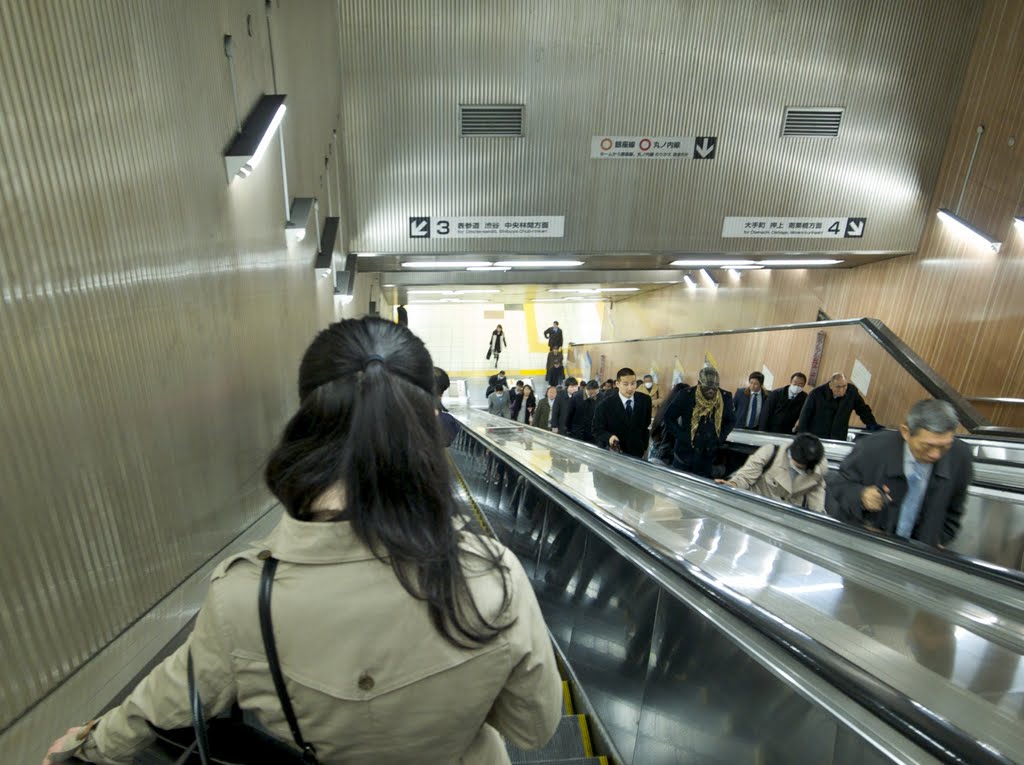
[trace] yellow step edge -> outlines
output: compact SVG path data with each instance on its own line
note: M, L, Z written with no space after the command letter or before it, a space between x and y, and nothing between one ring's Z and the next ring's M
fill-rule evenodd
M571 696L568 682L563 679L562 685L565 713L567 715L572 715L574 714Z
M584 751L586 757L593 757L593 750L588 727L585 715L579 713L578 717Z

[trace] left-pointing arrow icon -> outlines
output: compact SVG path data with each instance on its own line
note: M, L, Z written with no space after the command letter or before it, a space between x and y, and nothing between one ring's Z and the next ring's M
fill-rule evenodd
M409 217L409 234L410 238L430 238L430 217Z

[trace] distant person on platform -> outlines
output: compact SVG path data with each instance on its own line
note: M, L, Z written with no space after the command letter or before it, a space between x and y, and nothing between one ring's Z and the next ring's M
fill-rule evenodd
M558 393L556 386L549 386L546 392L546 396L538 401L536 409L534 413L532 424L536 427L545 430L550 430L552 405Z
M828 463L824 456L824 447L817 437L807 432L796 436L787 448L776 445L766 444L755 451L741 468L727 480L715 480L721 484L728 485L820 513L825 513L825 477L828 472Z
M761 372L753 371L748 377L748 385L737 389L733 399L736 427L751 430L763 430L763 422L762 417L766 407L766 395L763 389L765 377Z
M569 399L567 425L568 435L573 438L588 443L594 443L593 424L597 403L598 384L595 380L591 380Z
M607 397L616 394L615 381L609 378L601 384L600 391L598 395L598 400L600 401Z
M719 373L714 367L703 367L699 373L697 387L684 390L668 406L663 423L675 439L672 468L712 479L715 458L734 426L734 412L731 395L719 387Z
M497 368L499 362L499 358L502 351L507 346L507 342L503 332L502 325L498 324L492 333L486 357L489 361L493 356L495 363L495 368Z
M485 392L485 397L490 395L499 384L505 387L507 384L505 371L502 370L489 377L488 386Z
M615 382L617 395L610 395L598 403L595 410L593 424L593 433L597 446L638 458L643 458L648 446L652 413L651 400L649 396L635 396L637 380L634 370L628 368L622 368L617 372Z
M578 392L579 386L576 377L570 377L565 380L565 389L559 389L555 400L552 406L552 411L550 423L552 431L561 435L569 435L568 430L569 400Z
M495 386L493 393L488 394L488 412L493 415L508 418L510 411L510 395L506 390L504 384L500 383Z
M549 385L553 385L557 387L561 387L566 378L565 370L560 360L555 360L553 366L547 370L546 381Z
M548 340L549 349L553 351L563 347L563 333L559 326L558 322L554 321L551 327L547 328L542 335Z
M858 441L841 466L837 476L830 481L827 501L829 514L851 524L862 525L871 530L919 541L927 545L943 547L953 541L959 531L968 489L972 480L972 458L969 448L954 436L959 421L952 405L944 401L924 400L913 405L899 431L886 431Z
M765 407L764 424L763 431L770 433L777 433L789 435L795 432L797 423L803 406L808 396L804 389L807 383L807 377L803 373L797 372L791 376L789 385L775 389L768 396Z
M851 413L855 411L869 431L882 429L856 386L849 382L843 373L832 374L829 382L816 388L809 394L800 415L796 432L809 432L823 439L846 441Z
M408 315L407 310L404 304L398 306L396 310L397 316L397 323L402 326L408 326Z
M656 410L660 404L660 393L658 384L654 382L652 374L644 375L642 385L639 385L636 392L650 397L652 401L652 408Z

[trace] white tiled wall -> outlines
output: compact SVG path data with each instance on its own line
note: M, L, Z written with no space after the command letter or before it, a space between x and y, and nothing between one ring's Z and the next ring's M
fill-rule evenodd
M494 361L485 358L492 331L500 322L505 333L508 346L501 355L500 366L511 380L531 378L542 385L548 345L542 333L556 319L563 331L565 344L599 341L601 336L604 302L582 302L527 304L508 311L503 304L408 304L409 326L425 342L437 366L444 368L452 379L465 379L471 405L482 405L488 377L495 371ZM531 323L534 339L532 348L529 340Z

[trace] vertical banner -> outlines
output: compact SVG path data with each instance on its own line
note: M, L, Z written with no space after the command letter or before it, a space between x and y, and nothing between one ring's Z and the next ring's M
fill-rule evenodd
M672 380L673 387L678 384L684 381L684 369L677 355L675 359Z
M823 352L826 334L824 330L817 333L815 348L809 372L808 383L812 388L817 387L819 370Z

